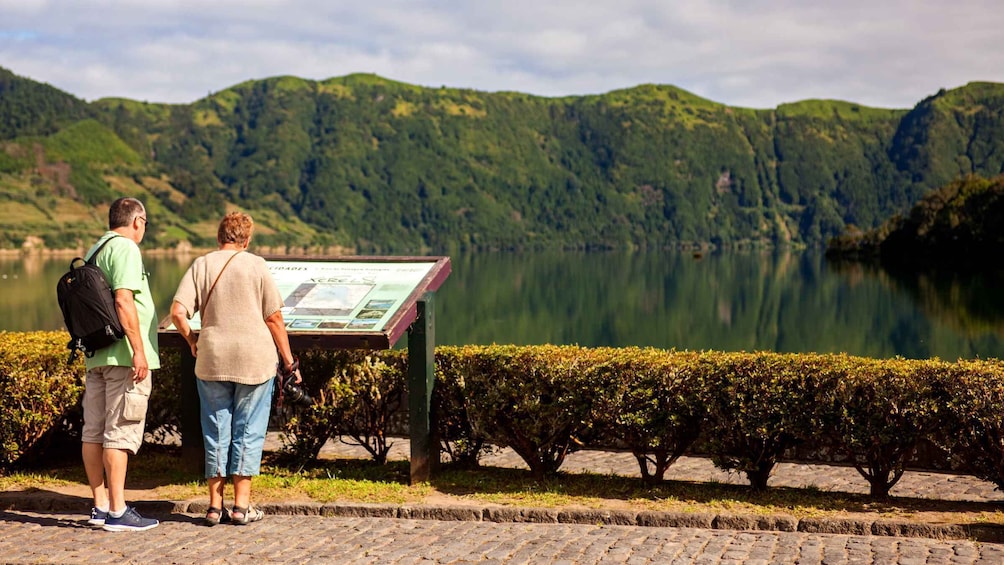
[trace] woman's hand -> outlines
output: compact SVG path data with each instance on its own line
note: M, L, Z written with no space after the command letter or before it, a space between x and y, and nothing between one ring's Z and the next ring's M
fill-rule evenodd
M298 384L302 382L299 366L299 360L297 357L293 357L292 361L288 363L284 361L281 361L282 366L280 370L284 381L290 376L295 376L293 382Z
M197 348L198 334L193 332L188 322L188 315L186 307L176 301L172 303L171 312L171 317L174 324L179 333L189 346L193 357L197 355Z

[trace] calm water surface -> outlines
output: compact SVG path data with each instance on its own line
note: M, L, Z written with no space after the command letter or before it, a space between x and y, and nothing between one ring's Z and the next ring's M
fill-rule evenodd
M453 273L436 295L437 344L578 344L586 346L644 346L698 350L806 352L840 352L875 357L944 358L1004 357L1004 302L997 277L894 277L882 271L855 266L836 268L817 253L762 252L709 254L698 258L684 253L554 253L475 254L452 256ZM68 266L69 258L0 258L0 330L22 331L63 329L55 295L55 282ZM194 257L149 257L145 259L160 317L165 316L178 281Z

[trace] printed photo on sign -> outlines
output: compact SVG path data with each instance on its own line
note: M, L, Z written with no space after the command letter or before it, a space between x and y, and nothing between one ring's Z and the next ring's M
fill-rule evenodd
M372 289L374 285L317 283L312 282L299 285L285 300L284 306L291 308L290 313L294 315L331 317L348 316L359 304Z
M376 310L370 309L368 310L364 309L357 314L357 319L381 319L386 312L386 310Z

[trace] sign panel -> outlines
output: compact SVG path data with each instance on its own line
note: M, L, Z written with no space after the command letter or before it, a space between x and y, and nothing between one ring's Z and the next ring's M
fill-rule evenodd
M320 332L338 330L345 331L382 330L392 314L430 271L433 263L353 263L345 264L317 262L268 262L269 268L284 299L283 315L289 331L311 330Z
M267 264L284 302L282 313L291 341L303 344L296 336L309 336L323 345L389 348L415 318L415 303L423 293L437 290L449 273L449 259L445 257L374 257L302 258L292 259L267 257ZM168 316L161 325L162 332L177 332ZM189 322L194 332L202 327L197 313ZM349 339L324 339L326 337L349 336Z

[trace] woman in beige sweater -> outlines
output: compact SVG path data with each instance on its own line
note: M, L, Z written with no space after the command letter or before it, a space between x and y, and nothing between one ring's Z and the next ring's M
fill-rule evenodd
M205 522L212 527L224 517L223 496L227 476L232 477L235 500L230 516L234 524L245 524L263 519L263 512L251 505L251 477L258 475L271 406L273 382L278 369L285 373L295 371L299 383L298 365L292 354L281 310L283 301L263 258L247 252L253 229L253 219L245 213L232 212L220 221L217 238L219 249L195 259L179 284L171 309L171 316L175 326L189 345L196 359L195 370L200 400L202 428L205 446L205 475L208 481L210 502ZM187 321L199 312L202 330L195 334Z

